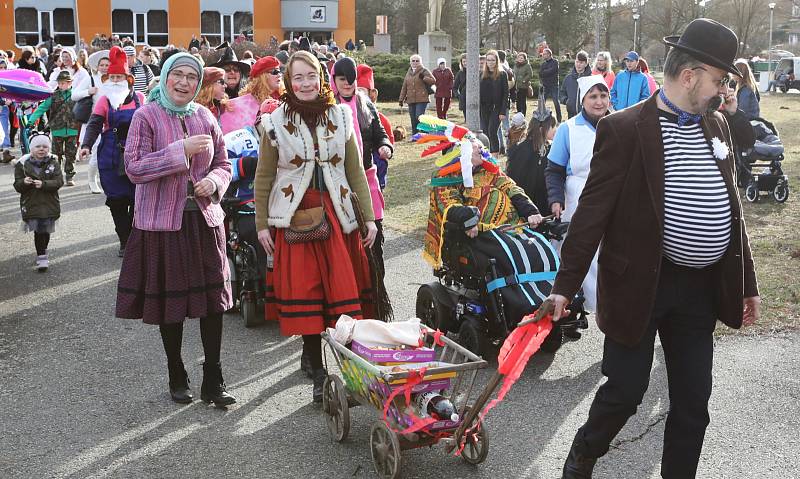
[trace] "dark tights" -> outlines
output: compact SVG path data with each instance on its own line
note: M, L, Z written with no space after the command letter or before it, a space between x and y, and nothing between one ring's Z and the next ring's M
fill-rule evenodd
M320 369L323 367L321 335L317 334L313 335L303 335L303 353L307 355L310 359L311 365L314 370Z
M109 208L115 225L115 230L118 236L121 246L125 246L132 230L134 205L132 199L128 198L110 198L106 200L106 204Z
M46 254L48 245L50 240L50 233L42 233L34 232L34 239L35 247L37 254L41 256Z
M210 364L215 364L220 362L220 356L222 333L222 314L219 313L200 319L200 326L201 336L205 357L205 363ZM162 340L167 358L168 364L179 364L182 362L181 357L181 350L183 331L183 322L180 323L159 325Z

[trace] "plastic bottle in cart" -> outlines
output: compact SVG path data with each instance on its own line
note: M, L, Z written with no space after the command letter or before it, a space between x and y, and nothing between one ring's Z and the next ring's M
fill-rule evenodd
M428 416L438 420L444 420L448 419L454 421L458 421L459 417L453 404L439 393L431 391L417 395L417 403L419 411L422 416Z

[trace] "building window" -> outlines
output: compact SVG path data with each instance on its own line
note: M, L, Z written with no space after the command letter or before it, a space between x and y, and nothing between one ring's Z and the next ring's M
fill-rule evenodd
M253 16L251 12L236 12L232 14L223 13L216 11L203 11L201 14L201 35L205 37L213 47L225 41L233 42L240 33L244 33L248 40L252 40L253 36Z
M165 47L168 43L168 15L166 11L162 10L152 10L145 12L135 12L125 9L116 9L112 11L112 30L113 34L117 35L122 39L129 37L133 39L136 44L145 44L156 47Z
M15 8L16 45L21 46L35 46L51 38L56 43L66 46L74 46L76 42L74 13L73 9L57 8L51 11L42 11L29 7Z

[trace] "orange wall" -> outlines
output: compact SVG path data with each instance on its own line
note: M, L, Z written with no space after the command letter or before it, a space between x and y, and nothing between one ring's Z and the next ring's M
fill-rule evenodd
M179 47L187 48L194 33L199 40L200 34L200 1L173 0L169 0L168 6L169 42Z
M0 44L6 49L14 47L15 43L14 9L14 0L5 0L0 3Z
M334 38L337 44L342 48L343 48L348 39L352 38L354 42L357 42L355 31L355 0L339 0L338 22L339 28L334 31Z
M111 1L85 0L76 0L76 9L78 24L79 39L82 38L88 44L90 44L96 33L104 33L108 35L111 33Z
M281 27L281 0L254 0L254 9L253 13L254 29L254 41L261 44L268 43L271 36L275 36L280 43L283 39L283 31Z

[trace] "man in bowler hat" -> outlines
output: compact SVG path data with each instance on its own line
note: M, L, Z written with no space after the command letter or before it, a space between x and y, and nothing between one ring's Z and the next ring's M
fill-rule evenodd
M554 304L553 319L560 318L580 286L599 244L597 325L605 335L602 370L607 379L595 395L586 423L578 430L563 469L563 478L590 478L596 460L607 452L610 444L640 404L649 384L656 332L660 338L667 371L670 405L665 427L661 471L662 478L695 478L709 416L708 405L712 382L713 333L717 319L734 329L753 324L759 317L760 297L735 178L733 135L744 149L753 143L752 131L742 112L737 111L736 95L728 85L730 75L741 76L734 64L739 39L730 29L710 19L695 19L680 37L667 37L663 41L671 47L666 59L664 88L643 102L602 119L598 125L591 170L562 249L562 264L549 298Z

